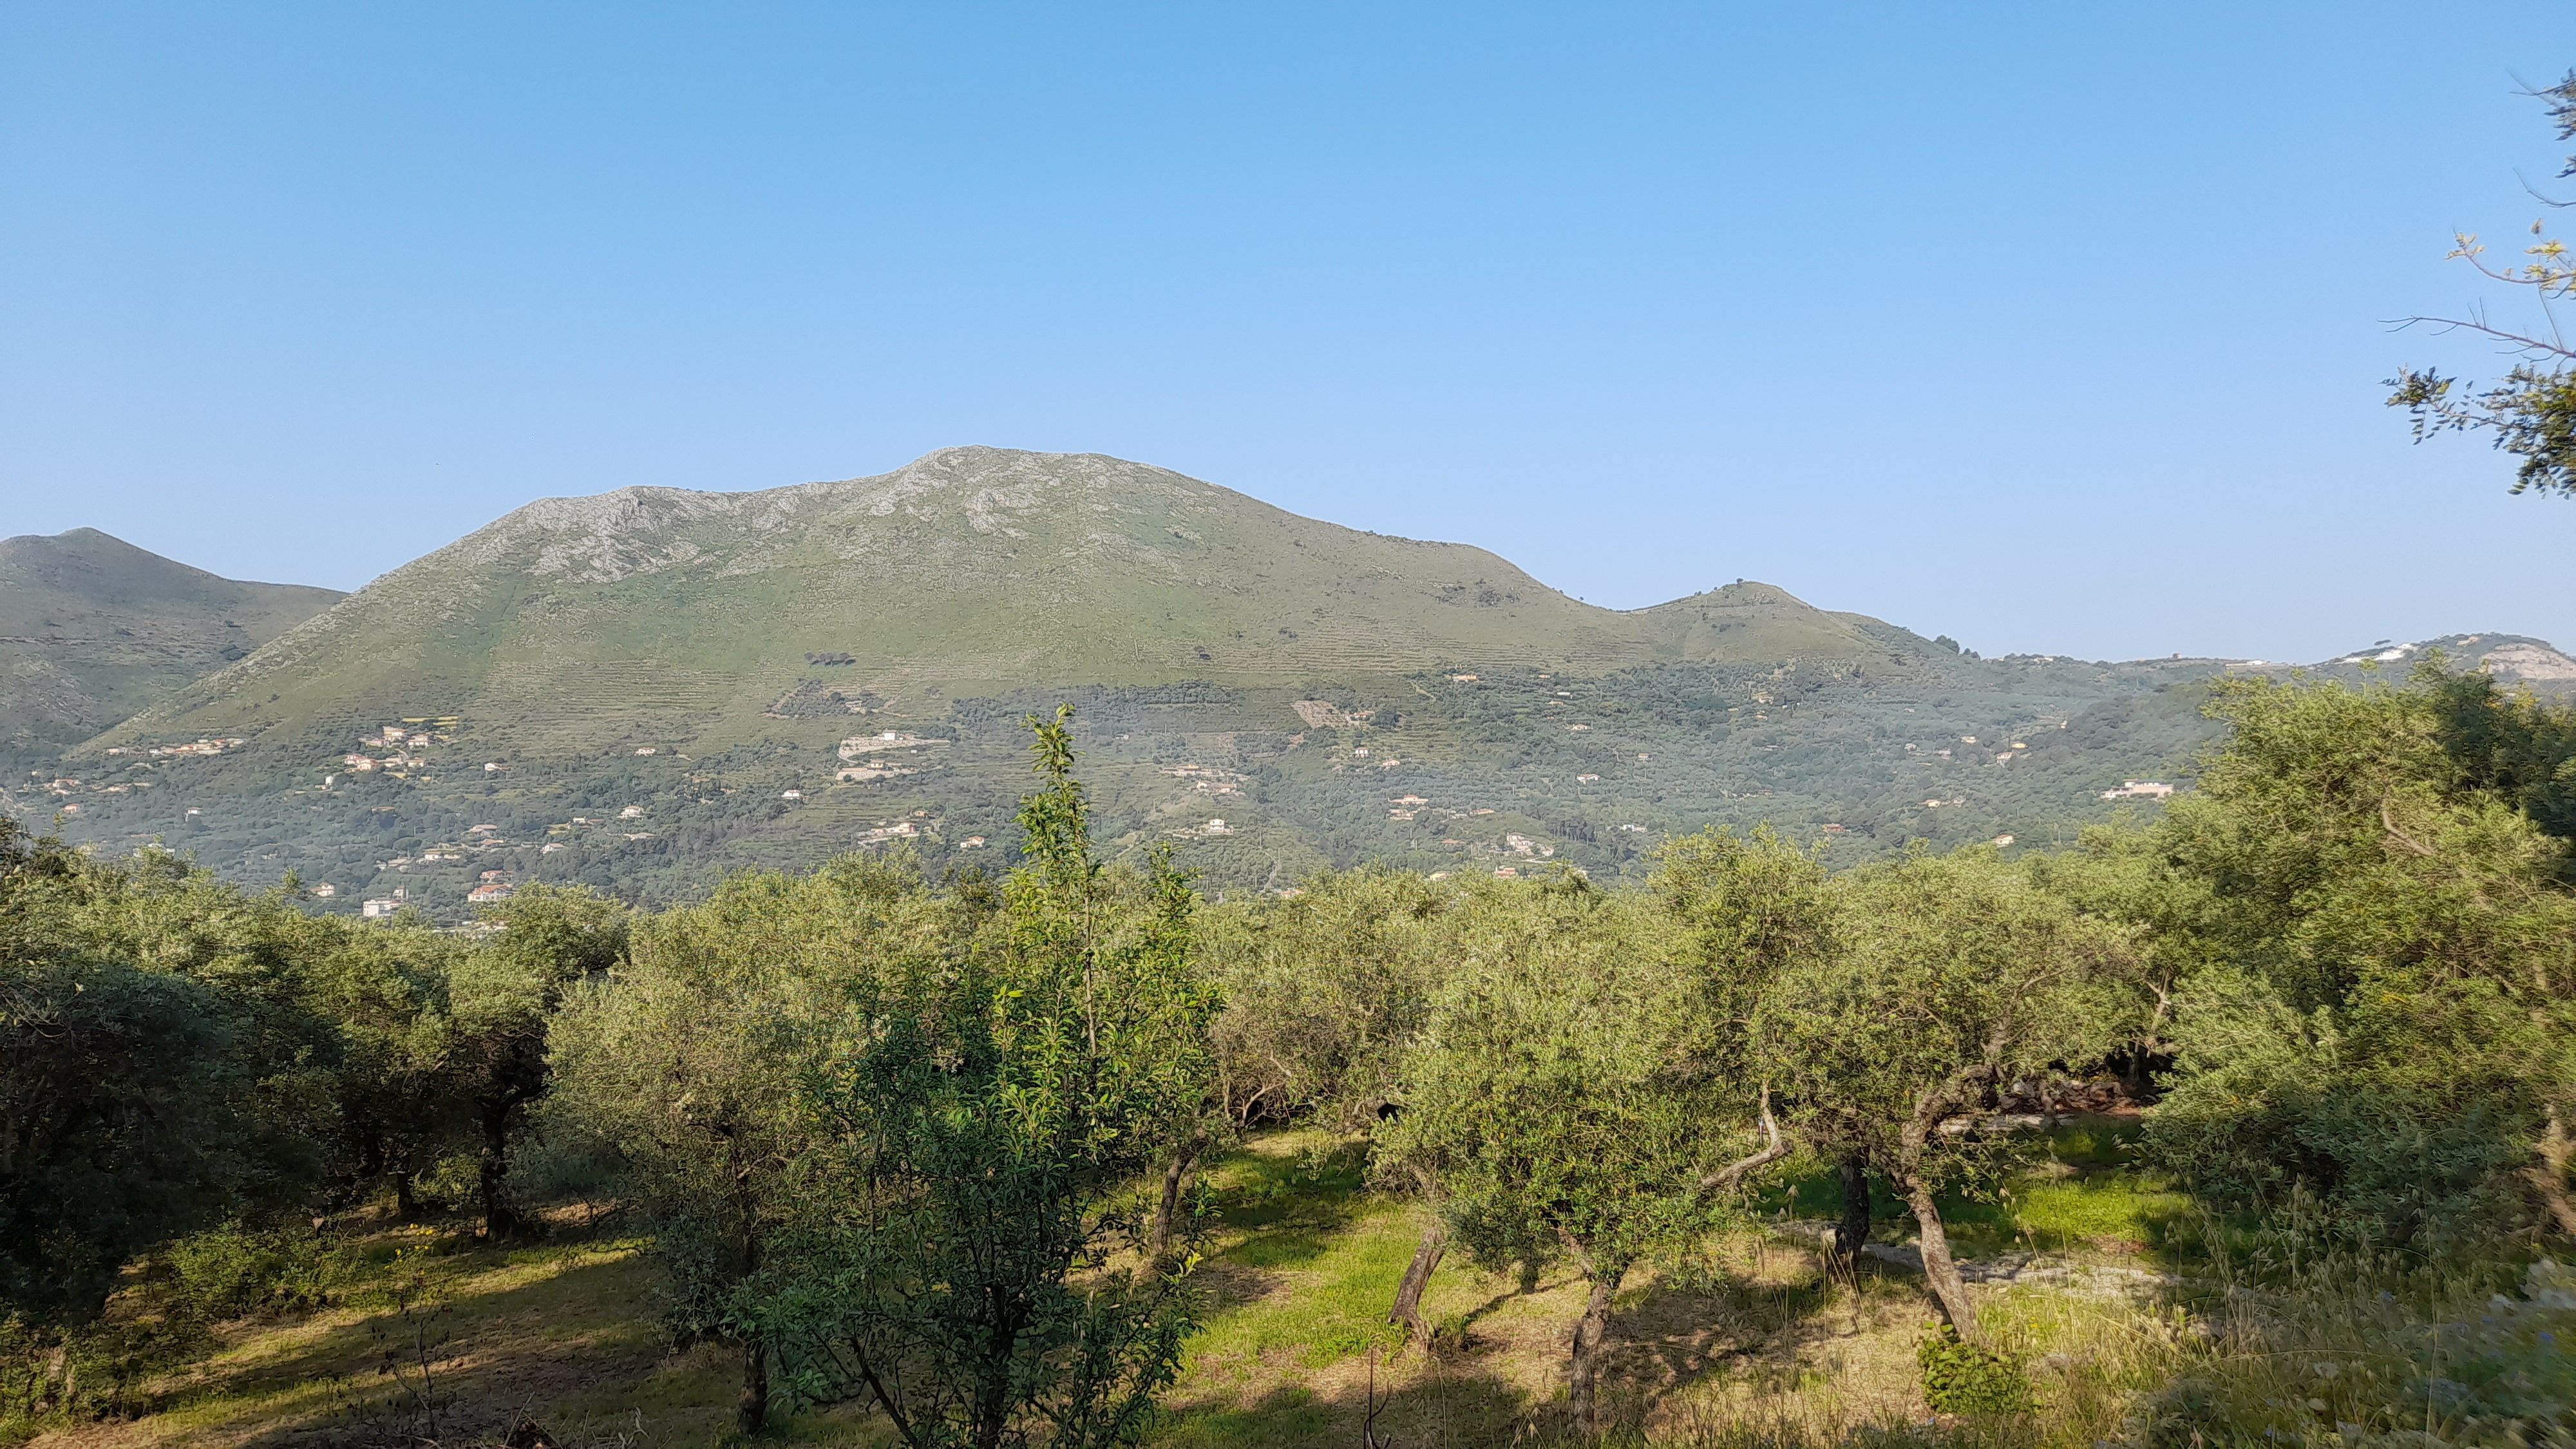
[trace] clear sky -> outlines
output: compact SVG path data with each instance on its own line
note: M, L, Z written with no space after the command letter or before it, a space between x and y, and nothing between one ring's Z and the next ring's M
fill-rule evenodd
M2467 307L2481 292L2443 253L2455 227L2514 244L2562 155L2536 103L2513 93L2576 66L2576 7L2548 4L1390 5L47 4L0 0L0 535L92 525L220 573L351 587L533 498L647 484L737 490L878 472L958 442L1110 453L1168 466L1345 525L1482 544L1592 602L1634 607L1746 576L1993 651L2318 657L2380 639L2486 629L2576 640L2576 503L2505 496L2509 461L2467 440L2412 447L2377 383L2409 361L2500 370L2462 340L2390 332L2384 319Z

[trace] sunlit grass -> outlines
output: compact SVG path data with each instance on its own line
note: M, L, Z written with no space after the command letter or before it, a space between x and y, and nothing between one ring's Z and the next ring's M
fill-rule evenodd
M1854 1284L1831 1281L1805 1238L1747 1225L1711 1238L1699 1254L1641 1270L1620 1297L1604 1390L1621 1420L1610 1442L1802 1449L2085 1449L2103 1441L2175 1449L2240 1441L2271 1428L2277 1444L2420 1429L2431 1396L2438 1444L2502 1444L2500 1425L2525 1402L2560 1413L2576 1392L2563 1342L2576 1336L2576 1285L2545 1271L2376 1278L2312 1263L2295 1279L2218 1293L2198 1276L2163 1299L2027 1284L1978 1290L1987 1326L2030 1375L2034 1410L2007 1423L1933 1421L1922 1406L1915 1354L1931 1312L1919 1277L1881 1263ZM1201 1209L1204 1322L1152 1443L1163 1449L1332 1449L1359 1442L1372 1377L1385 1410L1374 1428L1409 1449L1564 1442L1562 1369L1581 1283L1561 1270L1531 1293L1452 1254L1424 1302L1430 1318L1462 1327L1438 1354L1403 1344L1384 1316L1425 1221L1420 1206L1371 1191L1358 1153L1318 1132L1260 1136L1212 1164ZM491 1251L457 1231L400 1227L349 1240L331 1307L305 1316L226 1326L222 1350L164 1389L164 1411L127 1423L84 1426L47 1449L276 1445L329 1422L337 1379L365 1383L400 1273L426 1279L453 1335L457 1384L481 1416L527 1403L565 1445L602 1444L636 1424L648 1446L728 1445L735 1376L721 1351L668 1352L653 1314L653 1272L639 1240L591 1237ZM2190 1231L2168 1231L2185 1199L2129 1164L2113 1137L2066 1144L1987 1200L1956 1204L1962 1245L2096 1251L2107 1242L2161 1244L2184 1273L2220 1273ZM888 1441L885 1425L851 1408L780 1416L768 1442L872 1446ZM1812 1171L1778 1189L1763 1211L1831 1217L1831 1174L1811 1210Z
M1385 1321L1394 1288L1414 1250L1420 1225L1406 1207L1367 1196L1359 1156L1319 1133L1273 1135L1225 1159L1209 1176L1216 1227L1208 1254L1211 1281L1235 1299L1212 1312L1191 1349L1193 1363L1212 1369L1292 1360L1306 1367L1318 1367L1362 1352L1391 1349L1401 1343L1401 1332Z
M2133 1253L2163 1246L2168 1226L2191 1209L2190 1199L2160 1175L2135 1163L2136 1124L2081 1118L2032 1144L2023 1169L1971 1189L1954 1188L1938 1195L1943 1219L1963 1251L1986 1253L2012 1248L2046 1251L2094 1249ZM1794 1160L1755 1203L1761 1214L1813 1220L1837 1218L1841 1208L1840 1188L1831 1163L1811 1156ZM1872 1212L1881 1234L1910 1235L1910 1211L1874 1177Z

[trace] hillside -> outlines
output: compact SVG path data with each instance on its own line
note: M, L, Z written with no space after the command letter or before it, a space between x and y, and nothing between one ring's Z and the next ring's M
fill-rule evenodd
M1031 713L1072 701L1104 832L1124 850L1171 844L1210 891L1283 887L1321 865L1372 859L1434 871L1634 870L1664 835L1712 824L1773 823L1851 860L1926 840L2046 847L2119 810L2155 807L2129 780L2175 778L2212 734L2202 681L2245 664L2180 658L2115 665L2044 655L1985 660L1862 615L1828 613L1754 582L1625 613L1578 603L1483 550L1344 530L1170 472L1105 457L948 449L884 476L736 494L640 489L534 504L399 570L71 752L58 782L0 796L0 806L98 849L164 843L246 881L297 873L331 910L396 899L457 919L475 888L526 880L580 881L638 898L676 899L744 866L797 867L851 848L912 849L936 869L1007 859ZM2435 642L2533 680L2576 667L2538 641L2491 634ZM2399 654L2329 664L2341 674L2408 668Z
M732 494L641 488L533 504L378 580L311 625L135 720L106 743L206 734L268 739L410 716L508 721L514 744L552 755L612 746L634 735L701 743L759 737L764 716L923 701L1041 684L1202 682L1282 687L1317 678L1508 667L1600 673L1649 663L1851 658L1888 649L1890 636L1760 586L1742 586L1630 614L1582 605L1481 549L1368 534L1299 517L1229 490L1119 459L959 447L877 477Z
M0 761L41 761L160 700L178 688L245 656L343 597L330 589L232 581L162 557L90 528L49 536L26 535L0 540Z

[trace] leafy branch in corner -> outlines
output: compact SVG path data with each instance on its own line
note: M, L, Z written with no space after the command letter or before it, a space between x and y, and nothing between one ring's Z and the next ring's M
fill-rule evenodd
M2400 320L2398 327L2421 325L2481 335L2518 360L2499 382L2481 389L2429 368L2407 369L2388 381L2390 406L2408 410L2416 442L2442 432L2487 431L2497 448L2521 459L2512 492L2535 491L2576 497L2576 356L2556 316L2556 307L2576 286L2576 266L2564 242L2549 235L2546 217L2531 223L2532 242L2520 264L2494 262L2475 234L2457 233L2448 259L2465 261L2488 280L2523 290L2534 302L2537 316L2526 325L2496 321L2482 304L2460 317L2413 316ZM2576 140L2576 70L2555 85L2528 93L2544 103L2562 141ZM2553 208L2572 204L2532 190L2534 198ZM2576 176L2576 157L2570 157L2558 176Z

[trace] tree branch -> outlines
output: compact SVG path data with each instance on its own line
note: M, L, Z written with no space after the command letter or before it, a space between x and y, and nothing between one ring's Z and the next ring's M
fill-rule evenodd
M1731 1190L1740 1184L1747 1175L1786 1156L1789 1148L1773 1113L1767 1082L1760 1093L1760 1124L1767 1142L1761 1149L1703 1178L1698 1185L1702 1194Z
M2438 853L2409 836L2394 823L2390 800L2384 796L2379 808L2380 819L2388 835L2418 855L2427 858L2438 858Z
M2526 352L2561 357L2576 357L2576 352L2560 344L2513 332L2484 322L2419 315L2400 319L2392 325L2399 329L2421 324L2438 326L2448 330L2469 330L2512 345Z

